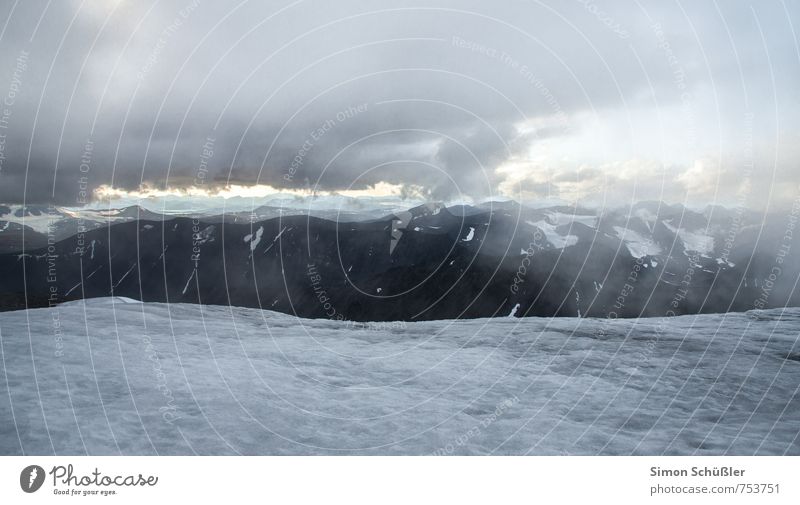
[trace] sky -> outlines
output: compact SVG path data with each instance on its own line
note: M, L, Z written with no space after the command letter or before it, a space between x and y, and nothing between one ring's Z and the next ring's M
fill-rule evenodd
M152 196L176 198L334 195L456 202L501 199L612 207L647 199L700 207L711 204L777 209L790 206L800 197L800 1L507 1L371 0L259 2L64 0L0 1L0 202L76 206Z

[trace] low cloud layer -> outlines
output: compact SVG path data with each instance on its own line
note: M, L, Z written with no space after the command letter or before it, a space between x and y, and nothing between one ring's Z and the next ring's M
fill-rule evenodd
M511 2L377 1L311 1L227 4L197 0L158 2L29 1L0 6L6 24L0 32L0 96L4 102L0 117L0 201L81 205L102 185L130 191L146 187L182 189L261 184L287 190L356 191L387 182L432 199L512 197L521 200L553 199L597 205L647 199L704 204L786 205L798 196L800 181L798 166L800 54L792 26L800 24L797 4L753 2L695 3Z

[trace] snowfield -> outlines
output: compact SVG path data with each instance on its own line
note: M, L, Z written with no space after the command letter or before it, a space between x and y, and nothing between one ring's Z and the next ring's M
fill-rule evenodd
M179 304L140 303L125 299L104 298L65 304L55 308L0 313L0 344L3 372L0 376L0 454L674 454L800 454L800 343L800 308L754 313L629 320L513 318L401 323L357 323L304 319L255 309Z

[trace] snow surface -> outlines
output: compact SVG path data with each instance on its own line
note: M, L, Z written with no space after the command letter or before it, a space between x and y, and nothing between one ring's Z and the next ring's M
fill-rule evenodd
M609 321L589 318L502 318L459 321L380 323L355 327L347 321L303 320L287 315L253 309L183 304L138 303L133 300L104 298L64 304L55 308L0 313L0 346L3 370L0 380L0 454L693 454L800 454L800 344L800 308L738 314Z

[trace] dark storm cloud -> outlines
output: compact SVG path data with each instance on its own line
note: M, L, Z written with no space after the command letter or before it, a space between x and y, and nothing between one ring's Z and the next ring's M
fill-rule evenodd
M578 119L584 112L600 118L650 108L654 118L663 108L682 107L687 93L697 100L683 124L665 126L664 137L681 137L691 125L701 142L737 145L740 131L727 134L721 126L731 115L737 122L746 111L766 110L755 119L756 144L768 143L782 131L797 132L798 57L787 18L798 21L796 7L742 2L701 5L625 4L593 2L451 2L432 0L398 2L253 2L236 5L190 0L139 2L65 2L28 1L0 6L6 24L0 40L0 94L15 93L4 114L0 201L77 203L83 193L103 184L133 190L142 185L180 187L197 185L204 145L214 145L204 185L265 184L283 188L360 189L384 180L443 200L461 194L479 198L495 193L502 178L496 167L521 156L538 141L568 136L585 128ZM558 190L542 180L531 182L532 190ZM782 170L784 179L795 183L796 171Z

